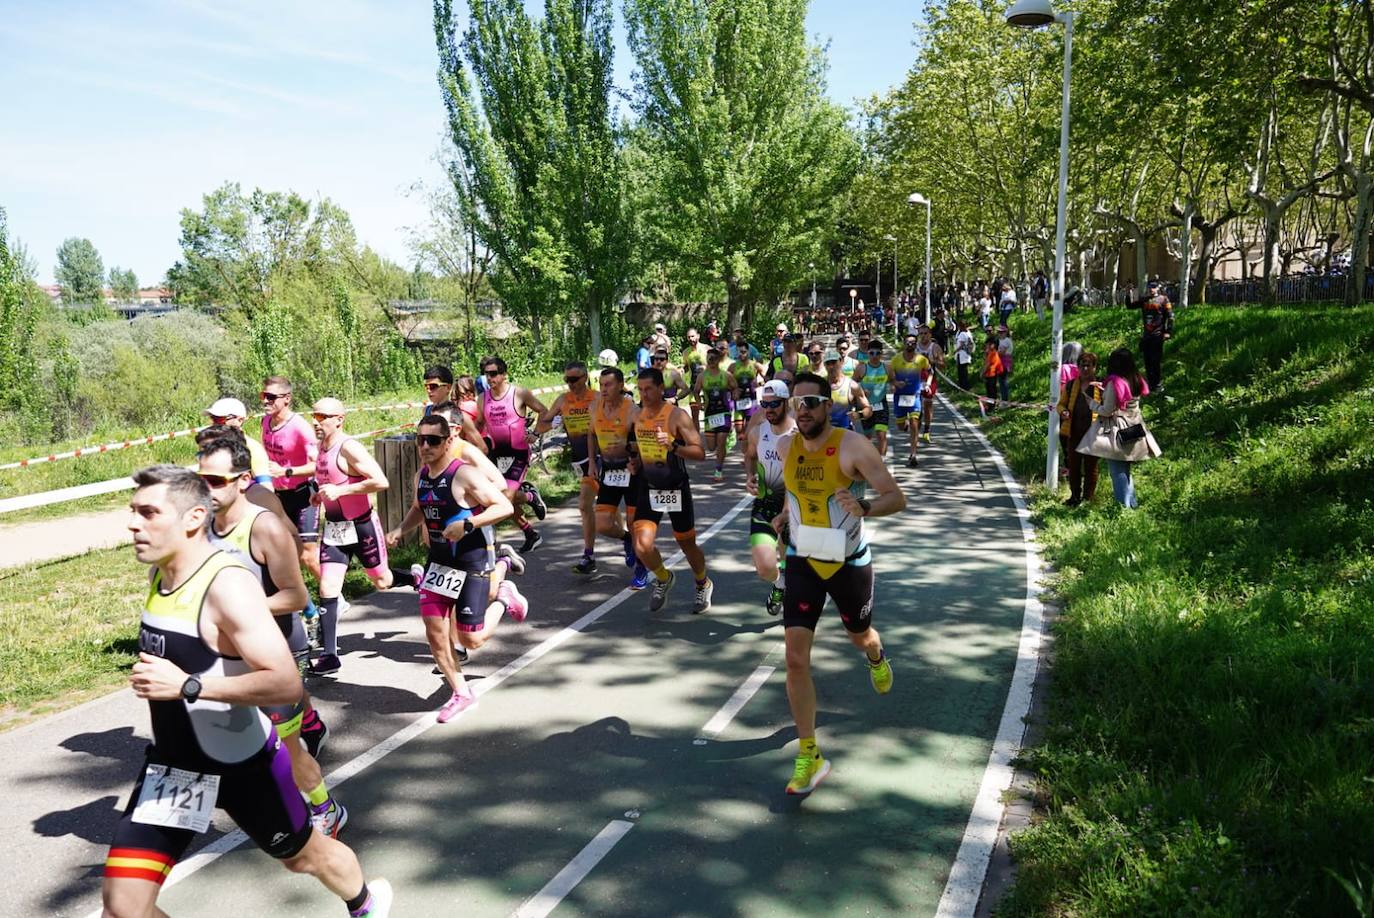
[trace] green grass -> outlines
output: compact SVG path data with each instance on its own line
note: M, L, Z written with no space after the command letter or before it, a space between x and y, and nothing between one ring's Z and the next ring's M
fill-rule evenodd
M1039 536L1057 572L1051 587L1066 603L1057 625L1046 738L1027 758L1040 780L1045 817L1012 841L1020 873L1002 914L1161 915L1321 915L1357 913L1353 903L1374 881L1374 603L1374 363L1374 305L1358 307L1195 307L1177 315L1177 337L1166 346L1166 396L1146 398L1146 416L1165 456L1135 468L1140 509L1117 509L1104 468L1095 503L1069 510L1040 483L1030 488ZM1044 413L1005 411L1002 422L983 425L1022 477L1044 475ZM1139 316L1126 310L1089 310L1067 317L1066 336L1103 356L1138 339ZM1047 378L1048 324L1024 318L1013 326L1018 340L1013 399L1043 402Z

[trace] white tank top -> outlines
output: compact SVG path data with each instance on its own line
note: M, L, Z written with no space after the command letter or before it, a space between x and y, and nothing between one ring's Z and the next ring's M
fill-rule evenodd
M765 420L761 423L757 448L757 469L760 497L764 497L770 494L781 494L784 489L783 465L779 457L778 444L780 439L796 427L792 425L781 434L775 433L772 424Z

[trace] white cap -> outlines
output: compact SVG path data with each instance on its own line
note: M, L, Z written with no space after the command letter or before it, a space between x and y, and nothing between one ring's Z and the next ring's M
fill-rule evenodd
M600 352L598 359L599 364L603 366L615 366L619 364L619 360L617 354L613 349L607 348Z
M663 323L658 323L654 325L654 332L666 332L666 327Z
M236 398L225 397L218 400L205 410L205 414L214 417L234 417L245 418L249 415L243 402Z
M762 396L770 396L776 398L787 399L790 395L789 389L786 383L781 380L776 379L767 381L760 391Z

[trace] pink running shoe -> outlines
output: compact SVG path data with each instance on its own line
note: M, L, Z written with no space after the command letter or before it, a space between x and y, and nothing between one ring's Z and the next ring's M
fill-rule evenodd
M528 612L528 606L525 598L509 580L503 580L498 590L498 598L505 603L507 612L513 621L522 622L526 619Z
M463 711L476 705L477 699L472 694L462 694L455 692L439 711L436 718L438 723L445 723Z

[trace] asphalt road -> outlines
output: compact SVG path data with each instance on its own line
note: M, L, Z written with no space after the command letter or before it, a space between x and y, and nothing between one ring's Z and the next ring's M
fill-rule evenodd
M971 439L964 446L941 408L919 470L897 469L910 509L871 525L878 583L874 617L894 664L895 686L879 697L831 608L820 624L814 660L820 707L818 736L835 770L809 799L784 795L796 746L784 693L781 626L761 607L768 588L751 571L741 464L733 457L724 483L710 484L708 464L697 463L693 491L715 591L712 611L693 617L690 576L681 576L663 612L649 614L647 592L630 594L617 546L604 546L599 574L583 580L569 570L580 549L575 507L552 511L521 587L533 604L527 623L506 622L465 668L483 692L480 704L445 726L432 722L448 691L432 671L413 592L397 589L354 604L341 628L344 669L310 686L333 733L320 759L352 817L343 838L358 851L369 877L386 876L398 890L394 915L565 915L933 914L967 823L1007 695L1022 618L1027 573L1017 512L990 460ZM8 862L43 867L13 871L2 914L86 915L99 906L99 878L112 827L133 783L147 735L146 708L122 691L0 736L0 807ZM161 906L173 915L337 915L339 904L318 884L280 869L250 846L230 847L222 817L162 894Z

